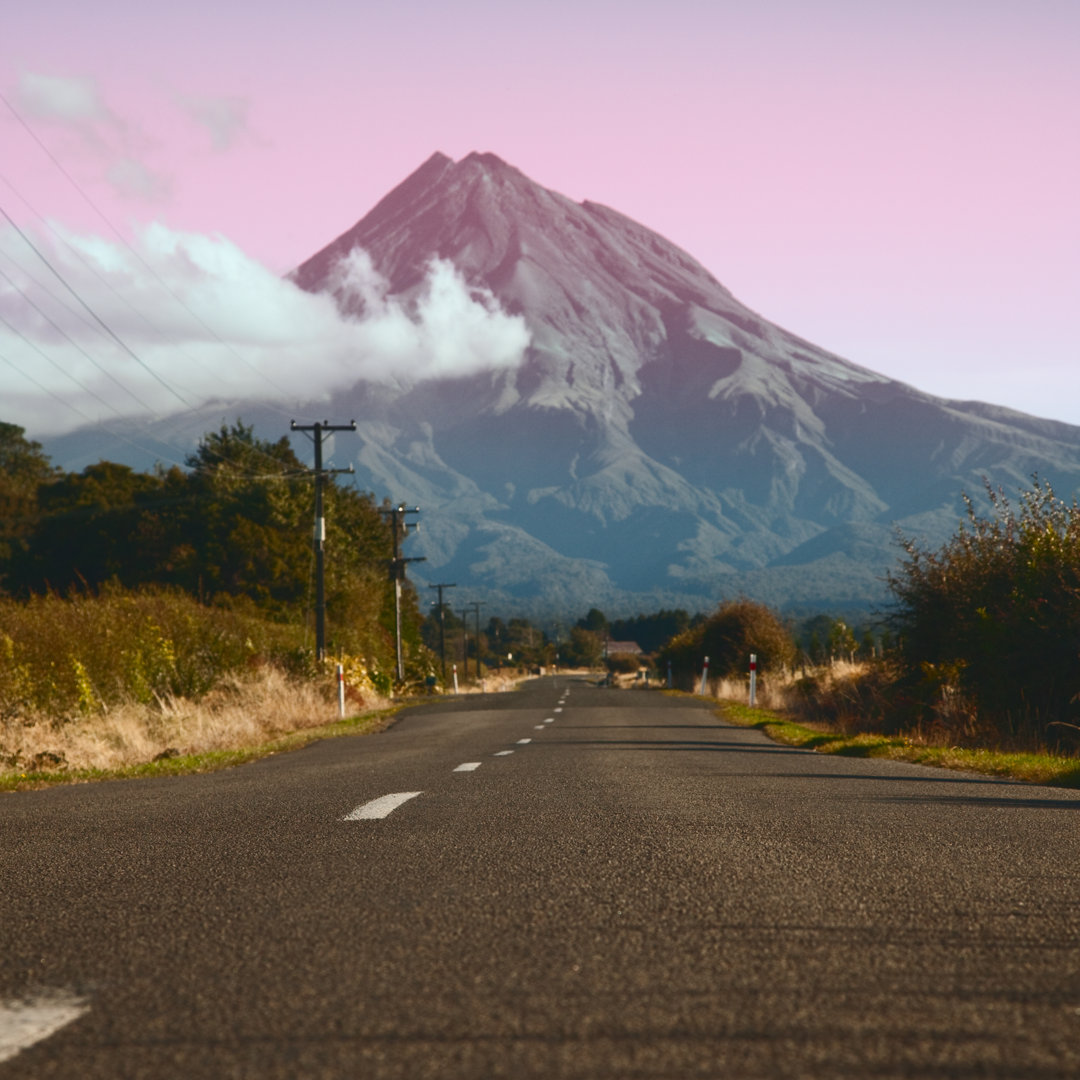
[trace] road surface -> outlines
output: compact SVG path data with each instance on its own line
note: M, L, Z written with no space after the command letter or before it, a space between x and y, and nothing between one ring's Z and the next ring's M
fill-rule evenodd
M828 757L773 744L755 732L728 726L699 700L544 678L515 693L453 699L407 710L391 729L370 737L328 740L300 751L212 775L67 787L0 797L0 1068L0 1078L469 1078L1060 1077L1080 1074L1080 794L892 763Z

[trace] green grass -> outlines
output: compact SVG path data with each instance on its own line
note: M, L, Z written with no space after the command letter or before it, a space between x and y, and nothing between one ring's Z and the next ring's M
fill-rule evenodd
M863 758L881 758L978 773L1051 786L1073 788L1080 787L1080 759L1040 753L926 746L905 737L876 734L847 735L810 728L768 711L725 701L720 710L721 717L744 727L756 728L779 743L826 753Z
M57 785L112 780L175 776L211 772L239 765L275 754L301 748L322 739L354 735L365 735L383 730L391 724L403 705L397 705L391 708L345 718L331 723L286 734L255 746L177 756L116 769L65 769L53 771L0 771L0 792L34 789Z

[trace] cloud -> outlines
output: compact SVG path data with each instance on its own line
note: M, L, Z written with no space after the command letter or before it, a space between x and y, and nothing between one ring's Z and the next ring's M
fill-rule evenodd
M147 201L163 201L170 196L172 187L170 178L164 174L155 172L137 159L126 157L113 162L107 169L106 178L119 194L138 198Z
M87 78L52 76L25 73L21 76L17 89L17 99L23 112L32 118L65 124L81 131L94 130L99 123L122 127L119 120L105 105L95 80Z
M145 414L166 415L222 398L312 403L364 380L404 386L421 380L515 367L522 359L531 338L522 318L505 313L490 293L469 288L451 264L434 259L421 289L407 300L393 296L364 251L353 251L338 267L333 282L336 293L309 294L255 262L224 238L180 233L155 224L143 231L133 252L101 238L70 235L40 240L51 260L87 304L137 354L137 360L122 349L46 274L13 230L0 232L0 268L12 281L0 277L0 319L0 369L0 397L5 415L37 433L57 433L87 421Z
M250 103L246 98L234 96L220 97L180 97L180 104L194 120L208 130L214 151L224 151L231 148L244 137L248 130L248 115Z
M154 143L138 126L124 119L107 105L95 79L25 73L19 79L16 97L21 112L29 119L57 125L73 133L86 151L104 163L104 178L121 196L159 202L171 192L171 180L167 175L150 168L142 155Z

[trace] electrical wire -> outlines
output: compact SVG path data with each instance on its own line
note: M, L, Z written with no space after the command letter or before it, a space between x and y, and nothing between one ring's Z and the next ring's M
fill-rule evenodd
M142 257L99 206L90 197L78 182L66 169L6 96L0 93L0 99L27 133L85 202L156 281L202 328L227 349L242 363L264 380L284 398L290 397L288 393L226 342L196 313L183 301ZM289 415L274 405L269 406L284 416Z
M288 397L288 393L226 342L173 291L154 269L128 241L108 217L89 196L22 116L7 97L0 93L0 99L15 118L55 167L132 255L161 287L213 338L229 351L236 359L265 381L283 397ZM60 274L1 205L0 213L61 283L109 336L145 370L193 413L197 411L196 407L156 373L113 331ZM37 216L45 220L4 176L5 185ZM283 417L291 415L272 402L263 402L266 406ZM256 453L276 463L277 459L263 452L257 447L251 447ZM85 265L89 265L62 235L61 240L78 255ZM149 325L154 325L125 300L124 302ZM135 395L110 375L113 380L130 394ZM154 411L143 405L152 415ZM46 221L47 226L55 232L52 226ZM96 362L80 349L97 366Z

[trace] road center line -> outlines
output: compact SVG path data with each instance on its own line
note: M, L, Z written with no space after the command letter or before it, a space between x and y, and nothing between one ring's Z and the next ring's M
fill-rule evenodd
M561 706L554 708L553 712L557 714L562 712L563 710Z
M544 720L544 724L549 724L554 722L554 718L548 718Z
M525 745L531 743L531 738L522 738L516 741L518 745Z
M23 1050L47 1038L88 1011L89 1006L84 1000L69 994L60 993L21 1001L0 1001L0 1062L11 1059Z
M493 756L505 756L513 754L514 752L513 750L506 749L494 753Z
M466 762L455 767L454 772L470 772L479 768L482 762Z
M535 725L534 729L537 730L544 730L544 726L545 725L541 724L539 725Z
M347 821L360 820L372 820L384 818L405 802L423 793L416 791L389 794L366 803L356 808L342 819Z

